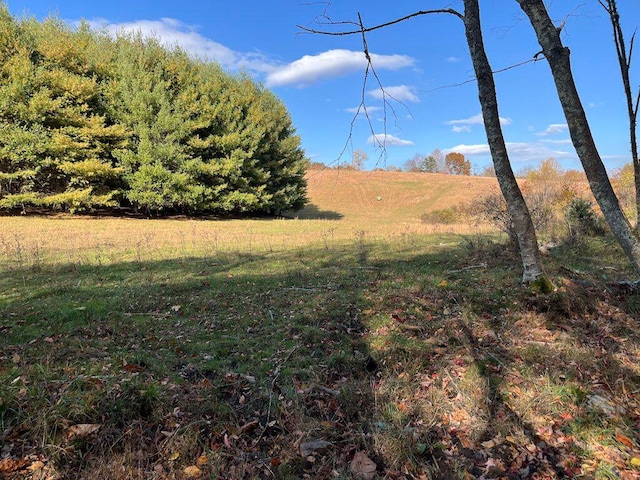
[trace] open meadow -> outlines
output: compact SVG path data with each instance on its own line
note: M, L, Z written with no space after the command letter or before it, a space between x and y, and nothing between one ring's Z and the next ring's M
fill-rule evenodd
M562 244L544 256L547 272L557 288L546 295L521 286L519 259L488 224L423 222L423 214L462 204L496 191L496 179L446 175L322 170L308 172L310 205L293 218L232 220L176 218L160 219L90 216L0 216L0 477L11 479L186 479L309 479L640 478L640 293L625 281L635 276L616 243L608 237L586 237Z

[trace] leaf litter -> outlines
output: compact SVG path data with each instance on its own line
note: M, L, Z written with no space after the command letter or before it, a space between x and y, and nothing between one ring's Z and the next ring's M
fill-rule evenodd
M0 407L22 412L2 433L0 473L9 478L64 478L79 469L97 475L127 464L120 477L189 478L387 478L391 479L506 478L510 479L590 477L606 467L621 478L637 478L640 471L638 381L638 324L606 289L581 293L569 280L554 294L533 297L524 292L491 299L456 278L434 278L431 286L416 271L398 276L391 265L362 270L343 285L358 285L357 296L338 297L341 286L308 295L308 291L268 289L226 300L226 308L204 303L195 310L182 298L180 308L159 308L157 315L125 317L141 323L125 331L105 324L43 335L41 342L12 345L2 356L2 365L11 381ZM54 429L33 431L39 412L34 409L34 387L51 404L59 406L64 415L47 414ZM219 344L205 355L192 345L203 337L203 331L215 331ZM43 432L59 451L42 449L37 439ZM39 379L33 366L40 357L49 377ZM285 323L266 325L251 318L285 319ZM574 302L578 295L592 297L585 306ZM249 342L249 349L238 349L236 341ZM250 344L262 335L267 342Z

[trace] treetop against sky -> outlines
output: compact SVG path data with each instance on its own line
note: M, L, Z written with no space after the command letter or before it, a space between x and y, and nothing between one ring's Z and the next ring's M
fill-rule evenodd
M329 164L336 162L348 141L350 148L363 150L370 156L365 167L400 165L417 153L427 154L435 148L463 153L479 171L491 162L461 20L444 14L421 16L367 35L367 44L376 71L389 98L386 109L379 83L371 75L363 88L365 61L361 36L325 36L302 33L297 25L320 29L337 29L326 23L356 20L359 11L366 27L385 22L421 9L451 7L463 11L462 1L398 2L392 4L382 0L352 0L348 2L305 2L298 0L223 2L150 0L97 2L73 0L8 0L8 6L13 15L32 15L41 20L51 13L72 24L82 19L111 32L134 30L155 36L168 46L177 45L192 54L216 61L230 72L244 70L275 92L289 108L309 158ZM487 52L496 76L500 114L511 159L516 170L553 156L566 168L581 168L572 146L546 61L531 61L540 50L532 30L515 1L485 0L480 3ZM630 162L625 104L609 19L596 0L550 3L550 14L558 25L564 22L562 39L571 50L575 77L599 150L609 170ZM623 26L629 38L640 21L640 1L618 0ZM636 58L631 70L634 89L640 82ZM362 113L353 121L363 99L370 121ZM349 148L343 160L350 161ZM376 146L383 141L385 152Z

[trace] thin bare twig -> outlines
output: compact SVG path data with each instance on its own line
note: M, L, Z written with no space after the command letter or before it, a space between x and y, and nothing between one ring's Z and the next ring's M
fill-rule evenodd
M334 32L314 29L309 28L298 25L297 27L306 33L339 36L351 35L355 34L366 33L400 23L415 17L430 14L451 14L456 16L461 19L464 18L462 14L456 10L448 8L449 9L439 9L419 11L391 21L380 24L364 29ZM348 24L350 22L341 22L344 24ZM341 23L330 23L333 25Z
M492 71L493 74L502 73L509 70L531 63L535 63L541 59L540 57L544 58L544 55L538 55L533 58L499 69ZM440 86L426 91L420 91L423 93L431 93L440 90L444 89L457 87L478 81L475 76L467 80L454 84Z

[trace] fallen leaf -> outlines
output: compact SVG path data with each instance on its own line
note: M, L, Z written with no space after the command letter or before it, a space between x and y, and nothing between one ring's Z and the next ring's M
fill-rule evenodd
M180 456L180 454L179 452L175 452L169 457L169 461L173 461L177 460Z
M630 461L631 465L635 467L640 467L640 457L632 457Z
M144 367L141 366L136 364L126 364L128 365L123 365L121 368L126 371L133 373L139 372L144 370Z
M201 456L197 458L196 463L199 465L204 465L208 463L208 457L205 455L201 455Z
M363 452L357 452L354 456L351 462L350 467L352 473L357 477L365 480L369 480L373 479L376 473L377 465Z
M198 477L201 475L202 471L196 466L194 465L186 467L183 471L183 473L188 477Z
M14 354L12 357L12 361L15 365L16 364L20 363L21 359L21 358L18 354Z
M299 449L300 447L300 455L303 457L307 457L318 451L321 451L332 445L332 443L321 439L315 440L301 443Z
M616 433L616 440L620 443L630 448L633 448L633 443L629 438L622 434L618 433Z
M36 471L41 469L44 467L44 463L41 461L36 461L27 467L27 470L32 471Z
M67 434L67 438L75 437L73 436L82 438L87 436L97 431L103 424L77 424L69 427Z
M10 458L6 458L0 461L0 473L11 473L22 469L29 464L29 461L25 459L18 459L20 460Z

